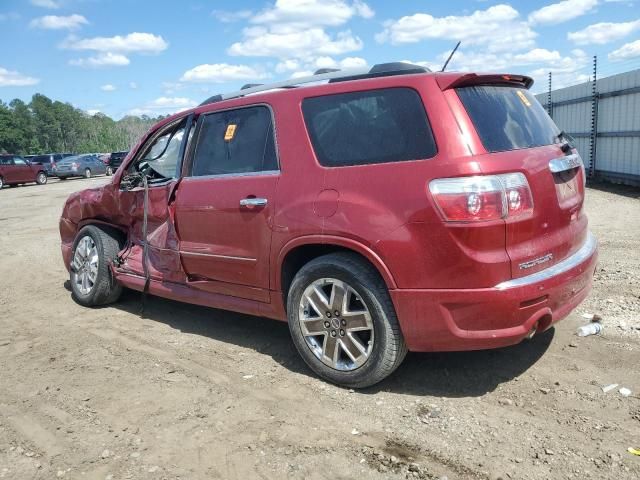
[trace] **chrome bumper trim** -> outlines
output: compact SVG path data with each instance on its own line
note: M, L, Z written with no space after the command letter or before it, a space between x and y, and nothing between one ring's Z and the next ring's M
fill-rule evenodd
M493 287L498 290L502 290L530 285L538 282L547 280L568 271L582 263L593 255L597 247L597 240L590 231L585 242L579 250L569 257L554 265L548 268L524 277L519 278L503 282Z

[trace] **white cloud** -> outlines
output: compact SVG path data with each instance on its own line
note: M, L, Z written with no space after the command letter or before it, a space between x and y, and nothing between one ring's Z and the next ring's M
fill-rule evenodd
M153 116L171 114L194 107L199 103L191 99L184 97L160 97L150 102L149 102L141 107L135 108L127 112L128 115L142 116L143 115Z
M599 44L605 44L622 38L632 33L640 28L640 19L634 21L617 23L607 22L596 23L578 31L568 33L567 38L578 45Z
M150 54L162 52L168 48L168 43L161 36L147 33L134 32L124 36L118 35L111 37L78 38L72 37L67 38L61 45L62 48L73 50L90 50L104 52L139 53L146 53Z
M375 14L367 4L360 0L349 1L345 0L277 0L274 4L251 17L249 21L251 26L243 30L243 40L232 44L228 51L231 56L270 56L288 60L302 58L306 60L319 56L330 55L337 55L362 49L363 41L348 30L330 34L325 29L331 27L339 27L355 17L370 18Z
M245 40L232 44L228 51L229 55L240 56L271 56L284 59L299 58L308 58L320 55L338 55L362 49L364 43L357 36L353 36L350 31L339 32L336 36L332 37L321 28L312 28L307 30L295 31L284 33L276 33L260 28L245 29Z
M86 112L88 115L93 116L97 114L102 113L100 109L90 109L86 110Z
M133 89L137 89L138 88L138 84L137 83L132 81L132 82L129 83L129 88Z
M186 82L226 83L230 81L243 80L253 80L266 77L266 75L247 65L234 65L223 63L218 64L205 64L199 65L185 72L179 81Z
M118 66L126 66L130 64L130 60L125 55L108 52L85 58L69 60L69 65L84 67L94 68Z
M226 23L230 23L245 19L247 19L252 16L253 12L249 10L241 10L232 12L228 11L214 10L212 13L213 16L221 22Z
M313 74L314 70L325 68L345 69L362 68L367 66L367 61L359 57L348 57L338 60L328 56L321 56L307 62L303 62L296 60L286 60L278 63L275 68L277 73L294 72L292 78Z
M52 0L30 0L30 3L35 6L39 7L52 9L56 9L60 8L60 4L58 1Z
M106 92L112 92L116 90L116 88L114 85L110 84L105 84L100 87L100 89Z
M0 67L0 87L4 87L29 86L34 85L39 83L39 79L21 74L19 72L7 70L7 69Z
M54 29L67 29L71 30L80 28L82 25L86 25L89 23L85 17L77 14L66 16L59 16L49 15L33 19L29 24L31 28Z
M68 37L60 44L60 48L72 50L83 50L99 52L98 55L83 59L70 60L71 65L91 67L126 66L131 62L125 54L157 54L168 48L168 44L161 36L148 33L135 32L124 36L118 35L110 37L79 38L72 35Z
M319 26L336 26L343 25L353 17L358 16L365 18L370 18L374 16L374 11L364 2L357 0L350 3L343 0L277 0L273 6L262 11L252 18L251 22L255 24L276 25L280 27L301 29Z
M576 18L592 11L598 5L598 0L564 0L557 3L548 5L532 12L528 18L532 24L543 25L552 25L562 23Z
M507 4L501 4L490 7L485 10L478 10L469 15L457 16L435 17L426 13L420 13L385 22L385 27L383 31L376 35L376 41L383 43L388 41L395 45L399 44L414 43L427 39L434 39L461 40L464 45L486 45L490 51L510 51L533 47L536 34L527 23L519 20L519 12Z
M608 59L612 61L620 61L633 58L640 57L640 39L632 42L625 44L619 48L608 54Z

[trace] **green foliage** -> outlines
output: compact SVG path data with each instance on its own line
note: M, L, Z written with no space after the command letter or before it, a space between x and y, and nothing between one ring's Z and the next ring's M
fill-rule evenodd
M52 100L41 94L35 94L29 104L25 104L22 100L16 99L7 104L0 101L0 153L35 154L66 152L74 153L107 152L129 150L152 125L162 118L136 117L128 116L116 121L101 113L92 116L70 104Z

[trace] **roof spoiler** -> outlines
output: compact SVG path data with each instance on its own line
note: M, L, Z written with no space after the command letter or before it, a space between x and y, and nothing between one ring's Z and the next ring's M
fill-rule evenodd
M517 87L522 87L528 89L533 85L534 81L531 77L521 75L503 74L483 74L469 73L465 74L453 73L448 74L442 74L437 76L437 83L443 91L449 89L472 86L485 85L507 85Z

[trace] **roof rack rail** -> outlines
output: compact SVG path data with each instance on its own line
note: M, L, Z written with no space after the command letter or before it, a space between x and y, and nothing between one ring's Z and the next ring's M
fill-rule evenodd
M320 68L314 72L314 75L336 72L340 71L340 69L334 68Z
M390 63L377 64L370 68L361 68L341 71L333 69L319 69L314 75L286 80L269 84L247 84L237 91L233 92L215 95L204 101L200 106L218 102L224 100L232 99L241 97L256 93L277 89L290 88L305 84L324 81L336 82L372 78L396 75L414 74L431 72L428 68L417 65L401 62L392 62Z
M257 83L250 83L243 85L241 88L241 90L247 90L245 89L261 86L265 84Z

